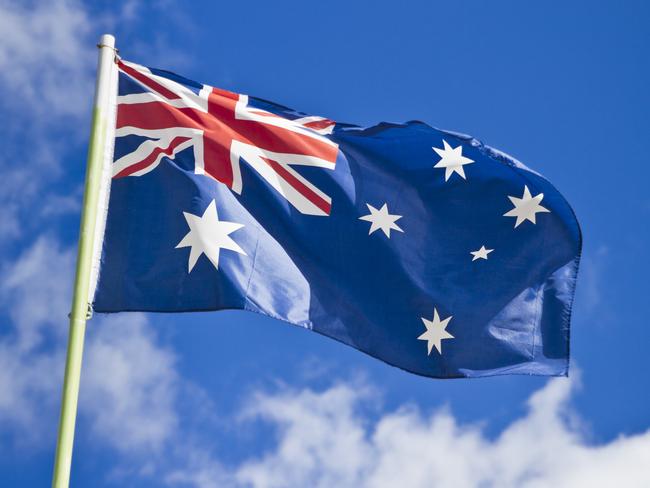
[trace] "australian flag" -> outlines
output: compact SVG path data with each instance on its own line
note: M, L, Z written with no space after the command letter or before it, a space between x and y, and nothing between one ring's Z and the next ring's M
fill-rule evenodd
M117 67L119 75L110 195L92 305L96 312L144 311L175 312L238 309L264 314L321 333L407 371L431 377L472 377L509 374L567 375L570 317L581 248L581 234L575 215L563 196L543 177L507 155L465 135L438 130L421 122L383 123L366 128L301 113L274 103L191 81L170 72L146 67L120 60Z

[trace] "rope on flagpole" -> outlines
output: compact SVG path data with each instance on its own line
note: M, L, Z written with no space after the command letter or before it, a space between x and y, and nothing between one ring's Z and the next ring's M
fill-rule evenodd
M92 121L88 153L75 278L72 305L70 314L69 332L58 434L52 484L52 488L68 488L69 484L78 397L86 322L93 315L89 302L89 294L95 245L96 229L100 199L102 174L106 155L105 151L109 127L111 123L109 106L115 87L114 81L116 68L114 60L116 54L115 39L112 35L104 34L98 44L99 54Z

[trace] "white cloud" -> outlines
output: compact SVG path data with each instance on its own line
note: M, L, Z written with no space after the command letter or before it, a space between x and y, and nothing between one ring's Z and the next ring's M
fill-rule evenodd
M62 195L51 195L43 204L40 210L40 216L44 218L49 218L71 214L79 214L83 197L83 186L78 186L73 192Z
M42 122L56 123L56 116L78 116L89 109L88 97L92 89L94 50L89 48L89 35L92 24L83 6L76 2L65 0L19 3L3 0L0 4L0 30L3 34L0 44L0 81L14 95L3 102L30 109L30 116L37 114Z
M243 485L258 488L287 487L360 487L377 488L401 486L412 488L425 487L573 487L650 486L650 471L646 468L650 448L650 431L635 436L623 437L602 445L589 445L571 418L567 404L573 385L569 379L554 379L529 399L527 415L510 424L497 438L491 440L479 425L462 425L445 409L426 415L414 407L406 406L370 422L359 413L359 408L373 399L354 386L343 384L319 393L308 390L255 397L250 411L256 416L271 422L279 431L278 444L262 457L245 462L237 471L237 479Z
M14 433L23 444L34 444L38 440L41 448L53 446L63 372L75 252L75 248L63 248L53 237L41 236L12 263L4 266L0 283L0 303L7 312L0 343L0 429ZM95 319L89 323L81 386L80 411L92 427L92 435L121 452L130 454L137 451L147 455L159 451L176 431L176 415L174 404L178 379L172 352L160 346L152 327L143 315L132 314L121 316Z
M12 263L4 267L0 284L0 302L7 311L7 321L0 342L0 428L31 437L25 441L41 439L41 447L52 446L62 380L75 250L62 248L56 239L42 236ZM178 380L173 353L160 345L153 328L142 314L96 318L89 323L81 384L80 411L91 425L92 435L124 454L138 452L148 455L160 451L177 431L177 418L175 408Z
M145 2L130 0L91 12L84 3L76 0L60 0L15 2L10 0L0 0L0 87L12 96L1 98L0 103L12 107L18 121L50 128L59 126L61 117L87 118L90 114L97 53L95 46L99 29L113 31L117 25L123 30L136 29L139 22L149 22L152 16L160 16L173 23L178 35L178 30L191 32L190 28L182 24L185 14L180 9L172 18L167 13L175 8L172 1ZM185 60L165 33L154 32L146 42L139 43L140 36L134 36L135 45L129 48L129 52L141 53L159 60L173 59L172 65Z
M21 254L13 264L3 266L0 287L0 302L7 311L8 325L2 328L5 332L0 340L0 426L20 435L23 442L29 443L37 439L46 431L48 436L53 434L51 419L43 419L42 411L54 410L62 376L63 355L61 347L51 347L51 341L61 344L64 338L68 303L66 299L70 285L69 273L72 268L72 251L63 249L51 238L41 237L28 249Z
M180 466L167 465L168 471L164 476L162 480L165 485L176 487L203 488L222 488L235 487L237 483L234 476L234 473L228 470L217 460L212 457L207 450L203 450L193 445L186 454L184 465Z
M14 440L21 444L28 444L32 445L44 437L53 439L54 429L47 427L53 424L42 420L42 414L52 410L55 403L54 398L60 387L60 374L63 365L62 356L56 353L43 353L33 356L27 356L13 349L11 341L2 340L0 344L0 409L0 430L12 434L17 434ZM48 420L53 420L51 415Z
M175 357L173 353L157 344L157 339L146 318L141 313L115 316L92 322L92 331L89 335L83 374L81 402L83 410L90 418L94 434L116 449L127 454L142 452L149 454L161 451L172 436L176 433L178 420L175 409L175 403L179 379L175 367Z
M9 243L29 233L42 213L49 219L58 214L45 202L43 189L57 182L62 170L61 161L87 137L89 117L91 110L96 50L91 36L98 25L96 19L91 19L84 5L72 0L56 0L45 2L16 2L0 0L0 87L4 95L0 101L4 119L3 134L4 141L0 164L3 177L0 183L0 205L3 209L3 217L0 223L0 243ZM71 160L67 167L83 168L82 161ZM60 202L70 209L70 202ZM37 212L29 211L34 207L39 208ZM40 212L41 205L48 208ZM56 209L63 210L60 204Z
M248 463L239 469L238 479L257 487L286 486L305 486L322 487L359 485L363 478L365 464L372 456L372 446L365 441L366 429L362 417L356 415L355 411L358 404L364 397L355 387L340 385L320 393L307 390L296 393L286 393L274 396L257 395L251 402L247 410L247 415L260 417L278 426L281 431L281 438L275 451L261 460Z
M66 316L69 310L69 300L72 283L71 273L74 263L74 249L62 249L57 240L46 236L41 236L12 263L6 266L3 271L3 279L0 286L3 307L7 310L15 328L14 338L16 347L23 352L28 352L37 348L49 335L54 334L56 339L61 340L66 332Z

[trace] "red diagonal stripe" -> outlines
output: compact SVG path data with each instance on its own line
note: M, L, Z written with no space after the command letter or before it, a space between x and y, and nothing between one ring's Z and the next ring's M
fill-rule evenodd
M334 124L333 120L326 119L322 120L321 120L309 122L303 125L306 127L317 130L326 128Z
M112 178L116 178L115 179L128 176L154 163L158 156L162 153L167 156L173 155L175 149L184 142L190 139L189 137L175 137L166 148L156 147L151 153L151 154L141 161L126 168Z
M290 172L277 162L273 160L265 158L261 158L277 173L300 193L304 196L317 207L323 211L326 215L330 215L331 204L325 200L298 179Z

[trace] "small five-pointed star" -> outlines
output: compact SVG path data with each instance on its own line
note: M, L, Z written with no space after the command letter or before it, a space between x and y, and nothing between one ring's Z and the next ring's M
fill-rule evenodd
M433 168L445 168L445 181L447 181L453 173L456 173L466 180L466 178L463 166L465 165L474 163L474 161L469 158L462 155L462 144L455 148L452 148L444 139L443 142L444 149L433 147L432 149L442 158Z
M516 217L515 228L517 227L526 220L528 220L534 224L536 224L536 213L544 212L547 213L551 211L538 204L542 201L544 194L540 193L533 197L530 192L527 186L525 185L522 198L518 198L513 196L508 196L514 206L513 209L504 214L503 216Z
M175 248L191 247L188 264L188 273L191 272L197 261L202 254L205 254L217 270L219 263L220 249L227 249L241 254L246 255L245 251L228 235L244 226L241 224L224 221L219 221L215 200L212 200L201 217L185 212L183 214L186 220L190 230Z
M472 261L477 261L475 260L481 259L488 260L488 254L494 251L494 249L487 249L483 244L479 250L470 252L471 253L473 257Z
M395 230L400 232L404 232L395 222L401 218L401 215L390 214L388 211L387 205L385 202L379 210L369 204L366 204L370 212L370 214L360 217L359 220L371 222L371 225L369 231L369 235L377 230L381 229L388 238L390 238L390 231Z
M427 340L428 354L430 356L433 346L435 346L439 354L442 354L442 340L455 338L445 329L452 318L452 315L441 321L436 308L434 306L434 314L432 322L422 317L421 319L427 330L418 337L418 340Z

